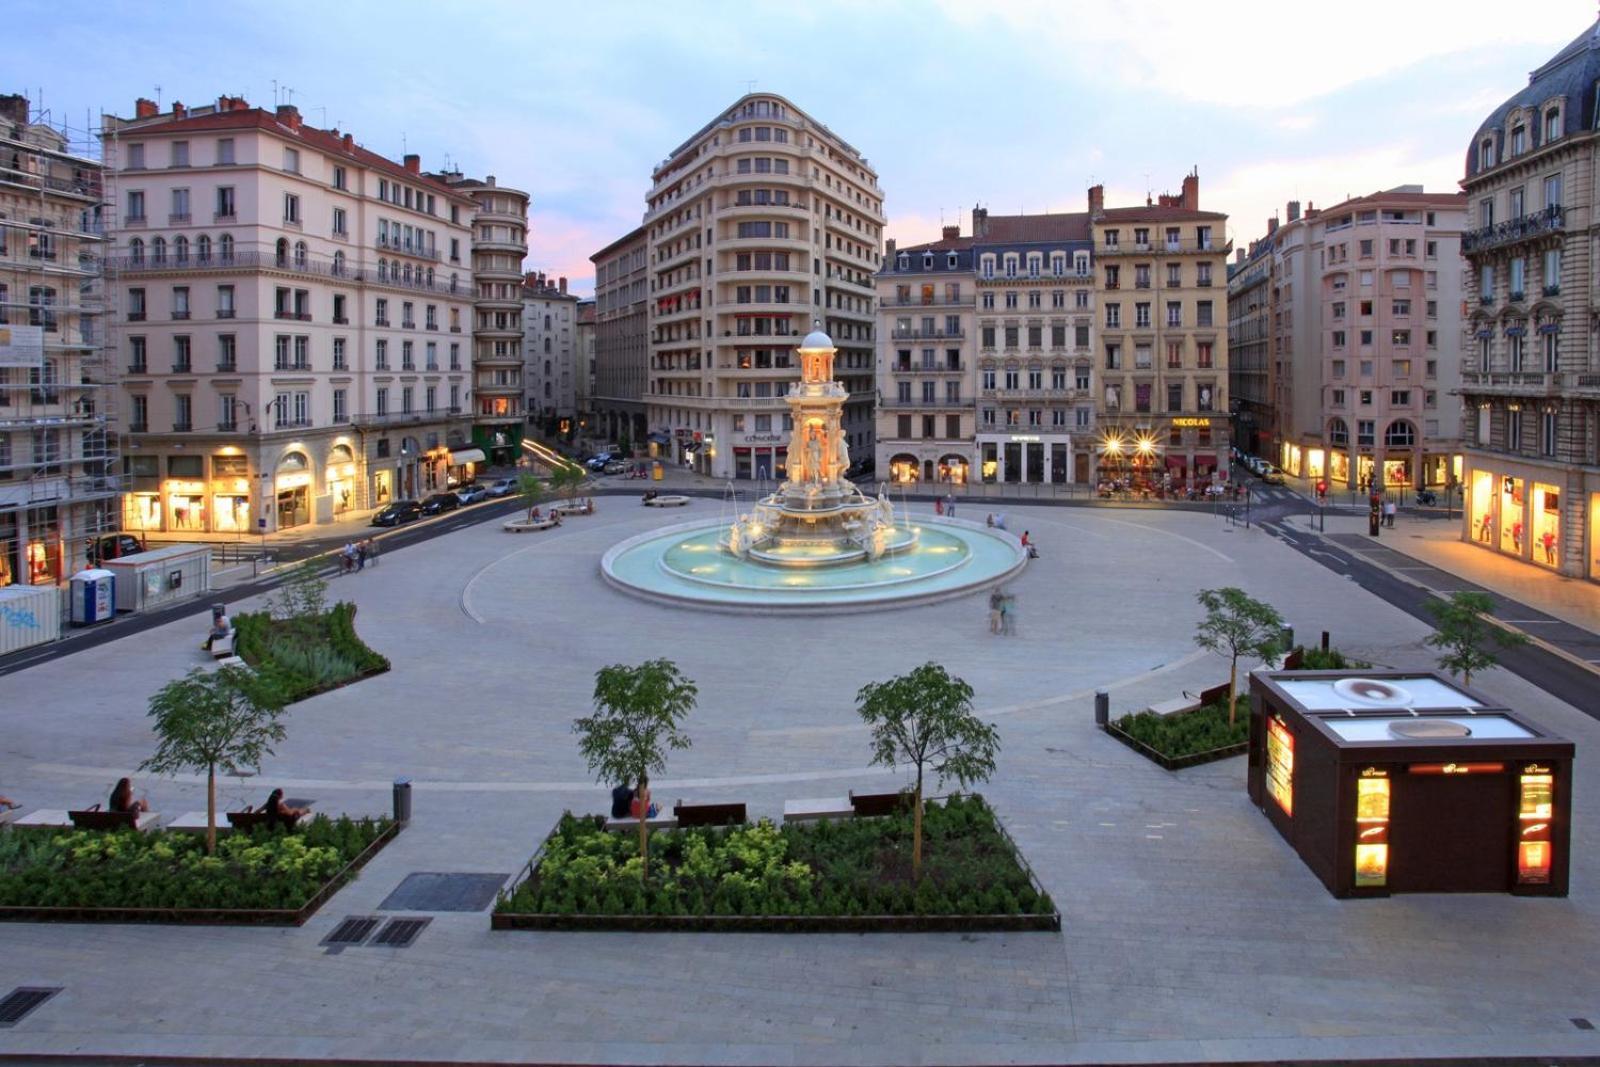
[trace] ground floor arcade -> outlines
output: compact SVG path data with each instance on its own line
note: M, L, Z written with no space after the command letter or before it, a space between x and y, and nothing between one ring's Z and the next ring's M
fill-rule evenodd
M1485 549L1572 577L1600 581L1600 472L1509 456L1468 452L1465 458L1462 539Z

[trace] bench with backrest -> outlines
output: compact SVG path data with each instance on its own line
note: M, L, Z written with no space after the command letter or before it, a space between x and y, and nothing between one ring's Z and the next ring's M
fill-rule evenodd
M887 793L869 793L861 794L851 791L848 798L855 816L883 816L896 814L909 810L912 802L912 794L902 791Z
M92 830L147 829L154 825L159 818L153 813L129 812L116 812L101 810L101 806L97 804L89 809L68 812L68 816L74 828Z
M695 826L711 826L744 824L747 820L746 805L742 803L704 804L686 804L680 799L674 807L673 812L677 819L680 827Z
M264 810L258 810L252 807L241 811L226 813L228 822L233 828L248 832L269 824L269 813ZM298 823L299 815L278 820L285 823L291 829Z
M1207 706L1225 702L1229 692L1229 686L1226 682L1203 690L1197 695L1190 695L1186 693L1182 696L1151 704L1146 710L1164 717L1169 717L1194 711Z

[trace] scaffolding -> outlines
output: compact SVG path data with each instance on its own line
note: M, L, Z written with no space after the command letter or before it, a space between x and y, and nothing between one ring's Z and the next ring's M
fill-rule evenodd
M25 341L42 336L42 358L32 359L0 361L0 583L62 584L95 558L98 539L119 528L119 463L111 423L118 385L109 323L114 323L105 249L109 224L98 130L55 122L47 110L32 109L22 96L0 96L0 330L11 326Z

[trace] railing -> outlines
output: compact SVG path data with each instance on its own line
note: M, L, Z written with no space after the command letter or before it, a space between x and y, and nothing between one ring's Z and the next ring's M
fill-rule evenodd
M236 361L229 361L219 361L216 365L216 371L219 373L235 373L239 370Z
M966 365L926 364L895 364L890 367L891 372L905 374L947 374L964 373Z
M1546 393L1560 390L1562 383L1562 375L1558 373L1534 372L1498 372L1464 371L1462 375L1463 388L1501 390L1514 393Z
M957 295L956 297L936 296L929 299L918 297L899 298L895 297L885 297L879 304L883 307L931 307L954 306L971 306L975 300L970 296Z
M174 422L172 428L174 432L190 432L194 429L192 422Z
M1574 386L1575 390L1582 392L1600 392L1600 374L1592 373L1576 374Z
M899 340L934 340L959 339L965 336L964 329L926 331L918 329L897 329L892 329L891 338Z
M1157 255L1197 253L1226 255L1232 252L1232 239L1208 239L1152 242L1148 244L1104 245L1095 250L1102 256Z
M1069 387L1058 388L1005 388L981 389L979 395L986 399L1074 399L1085 395L1087 391Z
M149 256L130 256L108 257L107 266L125 272L159 271L172 269L191 270L235 270L249 268L262 268L329 277L360 283L381 285L399 289L443 293L452 293L448 280L436 281L430 285L425 279L405 281L391 271L381 277L375 268L355 268L330 261L289 256L280 257L271 252L247 252L223 256L214 254L204 258L193 256L185 263L175 263L170 256L163 262L156 262ZM458 283L456 293L464 296L470 294L470 285L463 289Z
M1461 246L1463 254L1470 254L1560 231L1564 226L1564 207L1553 205L1539 211L1466 232L1462 235Z
M974 402L971 398L940 398L932 399L886 399L880 402L880 407L890 409L942 408L971 408Z

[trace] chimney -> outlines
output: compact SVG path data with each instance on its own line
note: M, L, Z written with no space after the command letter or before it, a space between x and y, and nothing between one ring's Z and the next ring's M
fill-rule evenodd
M885 258L893 258L896 252L897 242L895 238L888 238L885 242L885 249L884 254Z
M406 170L413 174L420 174L420 154L411 153L404 156L404 165Z
M1182 207L1191 210L1199 210L1199 182L1197 169L1185 176L1182 186Z
M172 112L174 119L181 119L186 118L187 110L184 104L179 101L174 101L172 108Z
M1287 203L1286 213L1289 222L1293 222L1298 221L1301 217L1301 203L1297 200L1292 200Z
M1306 208L1306 218L1309 219L1319 216L1321 213L1320 209L1315 209L1308 200Z
M980 238L986 236L988 231L988 213L986 208L975 206L972 212L972 222L973 236Z
M1100 183L1088 188L1088 212L1091 217L1098 216L1104 212L1104 187Z
M1243 265L1246 261L1249 252L1244 248L1235 248L1236 265ZM1254 248L1253 243L1249 251L1253 251Z
M1276 233L1279 227L1279 221L1276 217L1272 217L1267 222L1267 235L1271 236ZM1297 205L1291 205L1291 210L1289 216L1291 221L1296 220L1298 216Z
M951 225L942 227L942 239L947 240L952 240L960 237L960 229L959 225Z
M159 113L159 108L154 101L142 97L135 100L135 119L142 119L154 117Z
M19 94L0 96L0 119L19 125L27 125L29 118L29 103L26 97Z
M277 119L292 130L297 131L301 128L301 118L297 108L292 105L279 105L276 110Z
M568 281L567 277L563 276L558 279L559 283L559 290L561 294L565 295L567 292Z
M345 133L342 138L342 145L345 151L353 151L353 134Z
M496 187L496 180L495 176L491 174L486 177L485 182L488 187Z

